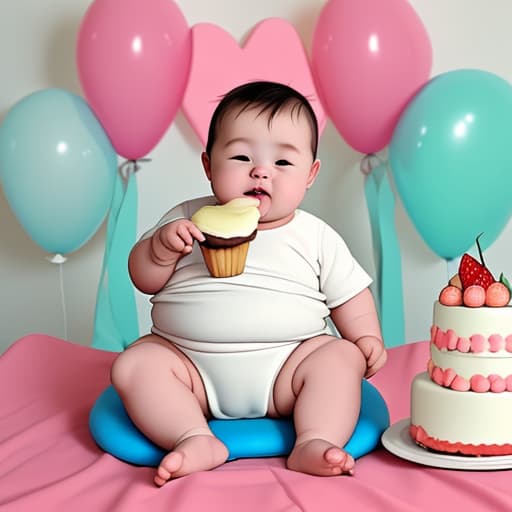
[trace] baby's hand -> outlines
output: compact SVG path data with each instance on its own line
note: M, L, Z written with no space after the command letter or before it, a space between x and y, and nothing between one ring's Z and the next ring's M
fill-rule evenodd
M154 233L151 239L151 247L152 257L155 262L162 265L167 265L175 263L180 257L192 252L194 240L202 242L205 238L201 231L188 219L179 219L163 226Z
M367 361L367 370L365 376L367 378L373 375L384 366L387 359L387 353L382 342L379 338L372 336L363 336L355 342L364 355Z

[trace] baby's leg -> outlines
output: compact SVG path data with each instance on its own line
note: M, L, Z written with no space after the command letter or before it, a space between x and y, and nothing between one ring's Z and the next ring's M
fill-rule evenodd
M305 357L300 358L299 347L284 367L276 383L274 394L276 406L283 405L285 409L290 406L289 392L285 387L289 387L296 398L293 406L295 427L297 435L296 443L287 461L287 468L311 474L327 476L353 472L354 459L342 449L352 434L360 412L361 379L364 375L366 364L364 356L354 344L344 340L332 338L321 344L312 351L304 350Z
M170 479L198 471L210 469L223 463L227 458L228 453L224 444L213 436L205 418L207 412L206 397L200 376L189 360L168 342L156 336L148 336L121 353L114 362L111 373L112 382L119 394L131 419L144 434L155 443L171 452L162 459L154 482L161 485Z

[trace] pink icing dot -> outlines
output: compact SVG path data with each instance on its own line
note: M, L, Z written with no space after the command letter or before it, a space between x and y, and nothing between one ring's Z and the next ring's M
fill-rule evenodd
M506 382L501 376L493 374L488 377L490 384L490 389L491 391L496 393L500 393L505 391L507 386Z
M429 374L429 375L432 379L432 374L434 366L432 359L429 359L428 363L427 364L427 370Z
M452 383L456 376L456 372L451 368L447 368L444 372L443 377L443 386L448 387L450 387Z
M471 344L468 338L462 337L458 339L457 346L457 350L464 353L468 353L469 352L471 348Z
M457 346L458 337L456 333L451 329L450 328L447 332L447 348L450 350L455 350Z
M503 344L503 339L501 335L499 334L494 334L489 337L488 342L489 340L489 348L490 352L496 352L500 350L502 348Z
M436 335L436 334L438 327L436 325L432 325L430 331L430 339L433 343L434 342Z
M510 335L506 337L505 342L505 347L507 352L512 352L512 335Z
M437 366L433 368L432 375L432 380L437 384L441 386L443 385L443 370Z
M448 342L446 333L441 329L438 329L436 333L435 343L438 348L442 350L447 348Z
M485 338L481 335L477 334L470 337L471 345L471 351L475 353L480 353L484 351L485 347Z
M451 387L451 389L458 391L469 391L470 387L470 384L468 380L462 377L457 375L453 381Z
M471 390L475 392L483 393L488 392L490 388L490 384L489 380L482 375L476 374L471 377L470 382Z
M510 375L505 378L506 386L507 391L512 391L512 375Z

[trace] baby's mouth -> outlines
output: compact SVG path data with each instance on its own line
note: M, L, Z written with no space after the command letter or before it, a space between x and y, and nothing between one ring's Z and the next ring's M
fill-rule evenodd
M269 195L264 189L260 188L254 188L250 190L245 192L244 195L254 197L258 199L259 199L264 196L270 197L270 193Z

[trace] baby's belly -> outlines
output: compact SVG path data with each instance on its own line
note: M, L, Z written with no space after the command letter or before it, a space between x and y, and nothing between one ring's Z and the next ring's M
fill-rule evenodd
M217 347L210 347L208 351L233 351L237 350L232 344L244 343L253 344L301 341L326 332L326 321L329 311L325 304L308 296L256 289L240 294L236 290L198 294L170 294L162 300L154 300L152 312L154 331L188 348L197 349L203 343L216 343Z

